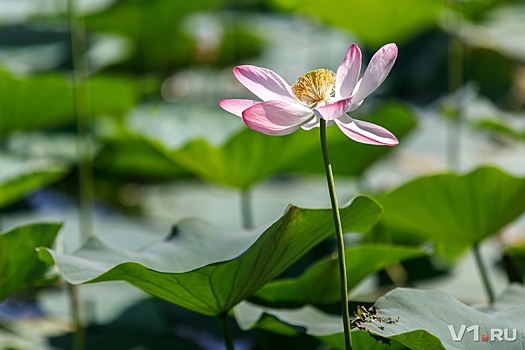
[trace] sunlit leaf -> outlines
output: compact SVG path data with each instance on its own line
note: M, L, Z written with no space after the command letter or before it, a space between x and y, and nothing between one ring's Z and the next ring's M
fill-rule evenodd
M117 76L101 75L97 75L90 78L88 82L89 89L90 111L94 116L107 115L120 117L137 103L139 96L139 92L138 87L134 79L126 78Z
M240 328L244 330L258 328L285 335L292 336L296 336L305 333L338 350L344 350L345 348L342 319L340 316L328 314L317 309L309 305L294 309L275 309L264 307L247 302L243 302L235 307L234 312L235 317ZM357 349L378 350L388 349L391 350L404 349L403 345L395 341L391 341L389 345L376 340L366 332L355 329L352 332L352 341L353 347Z
M109 246L96 238L92 238L75 255L65 255L46 249L39 249L40 257L48 263L56 262L60 272L67 281L74 284L98 282L112 280L123 280L155 296L194 311L208 315L218 315L227 311L275 277L318 243L333 234L333 227L331 210L319 209L303 209L291 206L284 215L258 237L260 231L235 233L215 228L197 221L185 221L175 228L175 236L167 241L150 247L139 253L125 252ZM340 210L345 229L358 232L367 231L378 220L382 209L369 197L358 197L347 207Z
M436 250L450 257L457 256L473 245L496 233L519 216L525 211L525 179L513 177L496 168L482 167L466 175L442 174L419 178L412 181L385 195L377 196L385 209L381 227L397 242L403 242L407 236L437 242Z
M378 47L389 42L399 42L412 36L417 32L436 24L441 11L445 8L445 2L438 0L400 0L393 2L389 0L365 0L341 1L332 0L323 2L321 6L317 0L275 0L271 2L278 7L287 10L292 10L318 18L327 24L349 30L369 45L373 47Z
M525 344L525 310L522 301L525 296L525 290L520 286L512 286L501 295L493 306L478 309L467 306L442 291L425 291L399 288L378 299L374 306L377 311L371 313L376 320L371 319L360 324L366 331L354 329L352 335L354 347L366 349L403 349L407 347L414 350L441 349L461 350L472 349L522 349ZM236 320L242 329L261 328L289 335L296 335L302 332L313 336L337 349L344 349L344 337L341 317L324 313L310 306L305 306L298 309L274 309L243 302L234 308ZM492 340L491 329L506 331L511 338L515 328L517 337L516 341ZM462 339L454 341L454 336L459 336L461 325L465 326ZM480 326L476 339L474 329L467 331L465 327ZM482 340L482 334L489 336L487 343ZM378 340L373 339L368 332L372 333ZM452 325L454 334L449 330Z
M312 139L303 133L295 133L291 135L280 137L271 137L246 128L232 137L223 146L214 146L201 139L191 141L180 149L170 153L174 161L206 180L214 183L242 189L247 188L255 183L275 174L286 167L305 150L313 147Z
M0 233L0 302L13 293L34 285L39 285L45 282L46 278L45 274L49 267L45 264L39 261L35 248L40 246L51 247L62 224L54 223L43 223L17 227L7 231Z
M254 295L268 302L291 302L317 304L334 303L340 300L340 291L339 268L337 258L332 256L321 260L313 264L300 276L296 278L278 280L270 282ZM367 276L389 265L408 259L425 255L423 251L417 248L400 246L363 244L345 249L345 257L347 268L348 289L350 290Z
M49 129L74 121L74 107L73 90L70 83L64 75L55 73L21 78L14 76L0 69L0 136L13 131L44 128ZM106 114L119 116L133 105L138 97L138 93L132 80L113 77L100 76L90 78L88 91L90 104L90 112L94 115Z
M0 70L0 134L5 134L12 131L44 127L49 128L62 124L66 121L71 120L73 113L73 98L72 91L63 76L56 74L51 74L26 78L17 78L6 72Z
M13 161L7 158L0 158L0 164L3 170L0 176L0 208L1 208L23 198L25 196L32 192L42 188L62 178L66 173L66 169L64 165L46 162L25 162Z
M374 306L378 309L377 316L388 321L389 317L399 321L391 323L382 323L374 322L363 325L371 332L380 336L395 340L414 350L441 349L522 349L525 345L525 308L522 301L525 296L525 290L521 287L513 286L504 293L496 302L494 306L480 310L465 305L444 292L428 290L396 289L378 300ZM517 340L507 342L503 339L492 338L492 330L507 329L511 337L515 328ZM466 327L479 327L477 335L475 329L467 331ZM460 334L462 325L465 326L464 333ZM487 335L487 341L483 341L483 334ZM383 331L377 327L382 325Z

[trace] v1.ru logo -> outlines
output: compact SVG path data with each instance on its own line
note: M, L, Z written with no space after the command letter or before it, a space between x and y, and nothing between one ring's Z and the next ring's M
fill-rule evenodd
M456 342L462 342L465 332L473 333L473 341L477 342L481 341L486 342L490 341L491 342L497 341L502 342L502 341L513 342L517 340L517 329L507 329L491 328L488 334L486 333L480 335L480 325L473 325L469 327L465 325L461 325L457 333L453 325L448 325L448 328L453 341Z

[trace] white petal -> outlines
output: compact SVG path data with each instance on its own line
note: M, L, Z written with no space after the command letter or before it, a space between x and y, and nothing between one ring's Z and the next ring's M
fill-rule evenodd
M345 115L335 121L338 126L343 133L355 141L366 144L377 145L395 146L399 143L396 137L386 129L372 123L353 119Z
M290 86L286 82L286 81L273 71L260 67L248 65L234 67L233 73L240 82L254 94L264 101L277 100L281 100L296 103L298 101Z
M395 44L391 43L384 46L377 51L372 58L354 94L354 103L357 103L365 98L378 88L381 85L388 75L397 57L398 50Z
M314 116L314 118L310 121L302 125L301 128L305 130L310 130L312 129L320 126L320 118L316 116Z
M344 99L319 107L314 108L313 111L317 117L327 120L334 120L343 115L349 110L352 105L352 96Z
M349 111L348 112L354 111L355 110L361 106L364 101L365 100L360 100L360 101L354 104L354 102L352 105Z

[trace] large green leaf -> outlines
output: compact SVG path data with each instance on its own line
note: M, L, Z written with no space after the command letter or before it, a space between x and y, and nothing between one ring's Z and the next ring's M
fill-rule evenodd
M7 169L0 174L0 208L19 200L28 194L52 183L63 177L66 173L63 165L46 162L24 162L14 161L9 158L0 158L0 164L3 169Z
M377 47L389 42L399 42L412 36L417 32L436 24L441 10L445 7L445 2L438 0L400 0L396 1L384 0L364 0L342 1L333 0L325 1L321 4L316 0L271 0L276 6L288 10L298 11L318 18L328 24L349 30L370 46Z
M279 137L271 137L246 128L230 138L225 144L216 147L201 139L191 141L180 149L170 153L174 161L206 180L218 184L244 189L280 171L286 167L307 149L314 147L315 143L305 132L297 132L291 135Z
M35 248L40 246L51 247L62 224L54 223L41 223L17 227L6 232L0 233L0 301L4 300L8 296L13 293L34 285L43 283L46 279L45 274L48 269L47 265L39 261Z
M317 304L334 303L340 300L340 289L339 270L337 258L332 256L312 264L300 277L274 281L268 283L254 295L269 302L291 302ZM345 249L345 257L347 266L348 290L354 287L367 276L389 265L408 259L425 255L424 251L414 247L409 247L386 245L376 245L365 244Z
M525 290L521 287L514 286L507 290L498 300L493 307L485 308L481 311L463 304L449 295L439 291L428 291L405 289L396 289L378 300L375 306L378 310L377 316L386 320L390 317L399 321L392 323L365 322L364 327L374 334L398 341L413 350L444 349L458 350L469 349L523 349L525 345L525 308L523 302L525 295ZM514 341L499 340L490 336L497 331L507 329L511 337L515 328L517 339ZM474 329L468 331L464 328L464 334L461 334L462 324L466 327L479 326L478 335ZM487 341L482 340L483 333L489 337ZM454 340L455 336L462 339ZM385 329L378 329L379 325Z
M525 344L525 309L523 302L525 291L521 286L512 286L490 307L486 307L479 310L465 305L447 294L439 291L425 291L399 288L380 298L374 306L377 312L372 312L365 322L360 324L366 332L354 329L352 335L354 348L362 349L391 349L380 340L374 341L367 332L391 342L392 348L397 349L407 347L412 350L445 349L455 350L478 349L511 349L522 350ZM344 336L342 332L342 319L338 316L328 315L310 306L305 306L298 309L275 309L263 307L242 301L235 309L235 317L241 329L260 328L287 335L296 335L302 332L313 336L337 349L344 349ZM508 329L508 335L512 337L515 328L517 337L515 341L498 340L492 341L491 330ZM467 331L466 327L475 326L479 326L478 341L474 336L474 329ZM464 333L461 341L454 341L454 336L460 336L461 325L465 326ZM484 342L482 338L483 333L488 335L488 341ZM453 335L449 328L453 327Z
M262 233L254 244L254 233L229 233L195 221L186 221L176 227L174 238L138 253L124 252L106 245L94 237L74 255L66 255L44 248L39 250L40 257L47 262L55 262L64 278L73 284L98 282L112 280L123 280L155 296L197 312L209 315L218 315L227 311L275 277L318 243L333 234L333 227L331 210L321 209L303 209L291 206L281 218ZM363 232L375 224L381 214L381 208L370 197L358 197L347 207L340 210L345 230Z
M402 241L408 235L425 240L431 240L437 243L436 250L450 257L457 256L473 245L496 233L519 216L525 211L525 179L513 177L496 168L482 167L466 175L442 174L419 178L404 185L388 194L377 197L385 209L381 227L397 242Z
M264 307L247 302L243 302L235 307L234 312L235 317L240 328L244 330L259 328L284 335L295 336L305 333L316 338L322 342L329 345L335 349L345 350L345 343L343 331L342 317L325 313L309 305L294 309L276 309ZM352 339L353 347L357 349L376 350L380 350L387 349L391 350L404 349L403 345L395 341L390 342L390 345L384 344L380 341L377 341L366 332L354 329L352 333Z

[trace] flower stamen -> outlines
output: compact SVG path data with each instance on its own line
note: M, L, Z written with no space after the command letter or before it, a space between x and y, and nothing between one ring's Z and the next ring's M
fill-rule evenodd
M291 87L294 93L298 99L310 108L314 108L320 103L329 99L335 95L335 80L336 74L330 70L324 69L317 69L301 76Z

